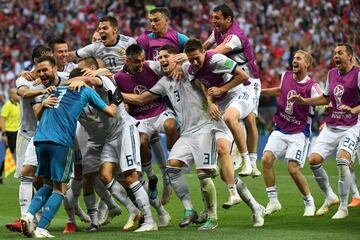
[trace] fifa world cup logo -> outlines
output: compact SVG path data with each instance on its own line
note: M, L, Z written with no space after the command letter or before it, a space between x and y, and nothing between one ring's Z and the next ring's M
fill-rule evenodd
M285 113L290 114L288 115L292 115L293 113L293 108L294 102L290 102L288 99L290 99L288 98L294 95L297 95L297 92L294 90L290 90L287 95L287 100L285 111Z
M344 93L344 87L342 85L338 85L334 88L333 92L336 104L336 108L339 109L339 108L342 104L342 101L341 100Z
M141 85L137 85L134 89L134 93L138 95L140 95L142 93L147 91L148 90L146 86Z

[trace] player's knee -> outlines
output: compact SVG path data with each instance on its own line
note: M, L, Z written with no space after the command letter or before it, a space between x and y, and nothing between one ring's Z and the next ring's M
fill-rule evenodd
M316 153L315 153L311 154L311 155L309 159L309 164L312 165L317 165L322 163L323 161L323 160L322 156Z
M349 161L351 159L351 155L348 151L344 150L341 149L337 154L337 157L335 158L340 159L345 159Z
M138 176L136 170L131 170L124 173L124 183L127 187L131 185L133 183L138 180Z
M24 165L22 168L21 173L22 176L33 177L35 176L35 167L33 166L28 165Z
M263 168L267 168L268 169L273 167L273 165L274 157L272 153L268 151L266 151L263 156L262 159L262 164Z
M164 122L164 128L167 135L168 136L172 136L176 135L177 131L177 127L176 120L174 119L169 119Z
M175 159L171 159L167 161L167 167L171 167L175 168L173 167L177 168L181 168L184 164L183 162Z
M301 174L300 169L300 167L299 166L295 164L291 164L291 166L289 163L288 168L288 170L289 174L293 176L297 176Z
M224 121L226 124L226 125L230 127L235 125L238 124L239 124L238 118L237 118L234 116L229 114L225 114L224 117Z
M100 175L100 179L103 183L105 185L109 184L112 181L113 177L111 173L110 175L110 173L106 171L102 171Z
M149 142L149 136L147 134L141 133L140 134L140 139L141 147L145 147L148 148Z
M220 158L225 155L230 154L230 148L229 150L228 146L226 146L223 144L217 144L217 152Z

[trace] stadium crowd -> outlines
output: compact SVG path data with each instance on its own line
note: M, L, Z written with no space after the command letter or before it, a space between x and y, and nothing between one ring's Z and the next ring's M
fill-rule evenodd
M108 14L112 14L118 18L121 33L130 36L138 36L147 28L146 11L155 5L168 7L171 13L171 24L174 29L188 36L206 40L211 32L210 13L212 8L221 1L210 1L192 0L178 1L174 0L134 1L125 0L117 1L106 0L102 1L89 0L45 1L32 0L26 1L12 0L10 1L1 1L0 20L0 68L1 94L8 98L9 87L14 86L15 80L19 73L31 65L30 49L36 45L46 42L54 36L61 36L66 39L70 49L77 49L90 41L92 33L96 29L99 18ZM288 0L276 1L267 0L255 1L244 1L235 0L226 2L235 9L235 17L249 38L255 51L257 62L260 67L263 87L277 86L281 73L290 66L293 53L297 49L304 49L313 53L315 60L313 72L315 80L324 82L327 71L331 64L332 46L337 42L348 42L354 46L355 53L360 51L360 36L358 27L360 23L359 6L355 4L355 0L328 1L320 0L310 0L292 1ZM261 103L275 106L272 100L266 97Z

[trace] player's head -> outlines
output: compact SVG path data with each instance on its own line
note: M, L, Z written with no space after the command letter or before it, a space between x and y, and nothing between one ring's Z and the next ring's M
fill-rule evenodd
M312 58L311 54L303 50L300 50L296 51L294 56L293 57L292 66L292 70L295 74L299 73L303 73L309 71L312 66L313 62L313 58Z
M161 35L165 34L168 28L169 22L170 14L168 9L163 7L158 7L151 10L148 16L150 23L152 31L157 34L163 36Z
M161 65L163 72L167 74L169 73L175 68L176 64L173 60L172 62L170 58L179 53L178 49L171 45L167 45L169 44L162 46L159 50L159 61Z
M76 68L75 68L71 71L69 75L69 79L81 76L83 76L83 69L79 67L78 67Z
M47 86L51 85L57 78L57 68L55 58L51 56L43 56L39 58L38 59L36 65L36 71L39 77L44 85Z
M189 39L185 44L184 49L185 53L187 56L189 61L193 67L194 70L196 71L202 68L203 65L205 60L205 49L204 49L200 40L196 39Z
M140 46L136 44L131 44L126 50L126 58L125 62L127 67L127 69L131 74L135 74L139 73L143 71L143 67L145 60L145 55L143 50Z
M20 97L19 96L17 93L17 89L15 88L10 88L10 92L9 97L11 101L15 102L19 102Z
M96 70L99 69L99 65L96 59L97 58L91 57L85 57L87 58L83 58L78 61L78 67L81 68L88 68L92 70Z
M217 6L213 9L212 18L212 22L216 31L222 32L226 32L226 31L231 25L233 21L234 15L232 10L229 6L225 4L222 4Z
M95 31L92 36L92 43L97 42L101 42L101 37L98 31Z
M33 64L37 64L36 63L38 59L39 58L46 55L48 56L52 56L52 52L50 48L44 45L37 45L32 51L32 56L31 56Z
M68 62L67 57L68 59L68 46L65 40L61 38L54 38L50 40L48 44L51 49L56 60L57 66L59 70L62 70L64 67Z
M105 16L100 19L99 24L97 30L98 33L99 31L99 34L104 45L107 46L115 44L117 42L118 32L118 23L116 18L112 16Z
M349 44L345 43L340 43L338 44L337 44L334 51L333 58L336 68L341 72L346 72L346 70L349 66L353 66L353 62L354 53L353 49Z

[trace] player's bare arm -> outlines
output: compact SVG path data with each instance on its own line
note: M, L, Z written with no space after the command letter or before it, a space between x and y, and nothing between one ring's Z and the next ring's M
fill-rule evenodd
M136 105L141 106L145 105L152 101L153 101L160 97L148 91L147 91L145 92L144 92L139 95L138 94L122 93L122 95L124 99L125 102L128 103Z
M346 105L341 105L340 107L340 111L341 110L352 113L353 114L359 114L360 112L360 105L357 106L352 108Z
M198 79L197 80L196 78L195 83L202 91L206 99L208 104L208 108L209 114L212 119L217 121L221 119L221 114L217 106L214 101L214 97L209 95L207 90L204 84Z
M49 94L55 91L56 89L56 87L55 86L51 86L45 89L29 89L28 87L24 86L20 86L17 91L17 94L21 97L25 99L27 98L31 98L35 97L39 95L45 94Z
M280 94L280 87L273 87L275 88L270 88L262 89L261 91L261 95L268 96L279 96Z
M45 108L51 108L59 103L59 101L57 97L53 94L52 94L42 102L41 103L37 103L33 105L33 109L35 116L37 120L41 120L40 119Z
M299 95L294 95L289 97L289 101L294 102L300 104L315 106L322 105L326 105L330 103L330 102L329 98L324 96L324 95L318 97L312 98L304 98Z

